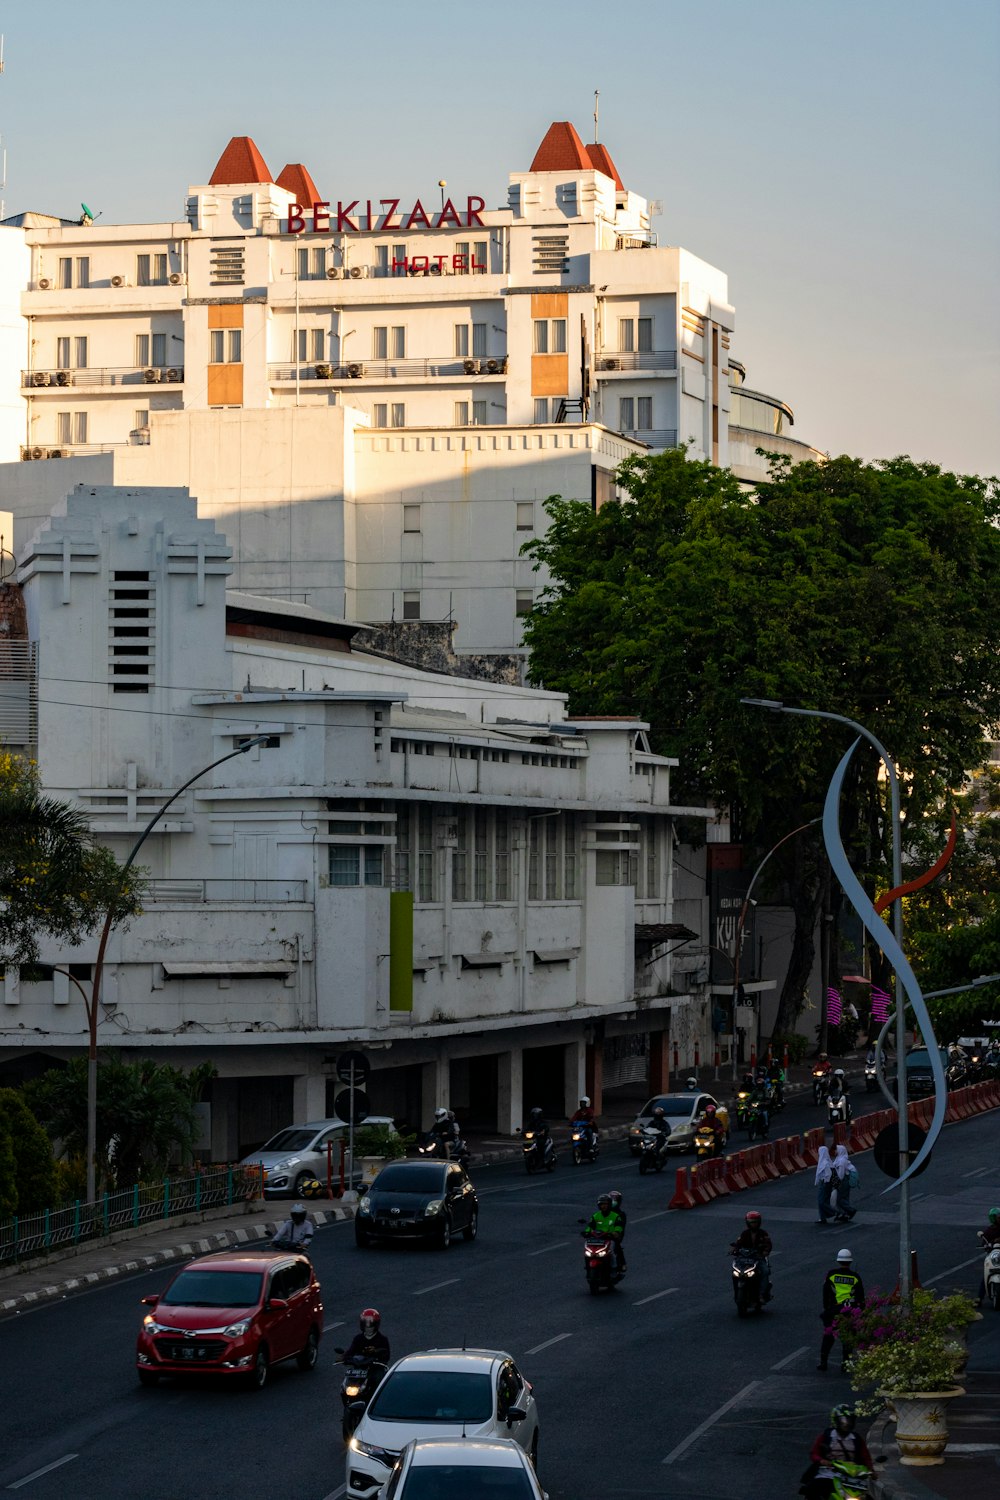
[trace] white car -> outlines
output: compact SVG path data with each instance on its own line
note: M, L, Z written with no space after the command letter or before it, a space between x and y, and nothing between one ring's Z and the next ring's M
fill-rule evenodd
M264 1197L301 1197L307 1181L317 1180L326 1185L328 1164L328 1144L332 1146L331 1164L334 1182L339 1184L341 1142L348 1143L349 1125L338 1119L328 1119L285 1127L260 1148L244 1158L240 1165L249 1167L264 1165ZM372 1116L365 1120L365 1126L386 1126L393 1129L393 1121L388 1117Z
M629 1129L629 1148L633 1155L639 1155L644 1129L649 1125L655 1107L663 1107L670 1132L667 1150L684 1151L693 1149L695 1132L708 1104L714 1104L728 1138L729 1126L729 1111L711 1095L701 1091L690 1091L682 1093L669 1093L653 1096L645 1105Z
M474 1500L478 1496L497 1500L548 1500L523 1449L510 1438L480 1439L475 1440L419 1439L407 1444L379 1495L379 1500Z
M405 1446L415 1439L474 1439L511 1438L536 1464L539 1436L538 1414L530 1383L523 1377L511 1355L503 1351L474 1349L433 1349L406 1356L393 1365L382 1380L350 1440L347 1457L347 1494L365 1500L373 1500L387 1481Z

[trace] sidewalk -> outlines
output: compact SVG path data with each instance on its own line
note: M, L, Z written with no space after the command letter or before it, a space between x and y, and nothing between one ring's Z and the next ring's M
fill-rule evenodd
M967 1370L962 1379L966 1395L948 1403L949 1442L944 1465L929 1467L904 1467L898 1461L898 1451L890 1440L886 1445L892 1457L885 1466L879 1465L874 1490L876 1500L995 1500L1000 1493L1000 1371L984 1370ZM880 1418L868 1435L869 1446L876 1457L880 1446ZM987 1340L982 1339L979 1346L985 1357Z

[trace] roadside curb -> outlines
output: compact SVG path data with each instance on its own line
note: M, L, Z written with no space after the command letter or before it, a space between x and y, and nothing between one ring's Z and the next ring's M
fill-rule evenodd
M891 1462L879 1470L871 1484L871 1492L874 1500L941 1500L940 1493L927 1487L914 1475L904 1470L898 1462Z
M278 1221L265 1220L247 1228L226 1229L210 1236L190 1240L68 1279L44 1288L0 1301L0 1318L15 1316L21 1312L116 1279L178 1260L251 1243L274 1236ZM353 1218L353 1209L334 1205L326 1209L313 1212L312 1217L318 1226Z

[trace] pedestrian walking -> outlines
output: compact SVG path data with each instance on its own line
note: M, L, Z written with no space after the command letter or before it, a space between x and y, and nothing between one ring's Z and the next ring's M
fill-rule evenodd
M836 1216L832 1204L832 1196L834 1181L833 1165L828 1148L824 1145L819 1148L815 1177L817 1192L818 1220L820 1224L831 1223Z
M853 1269L852 1251L844 1247L838 1253L836 1266L825 1276L822 1289L823 1309L821 1314L823 1329L818 1369L824 1371L828 1369L828 1359L840 1330L838 1326L838 1316L850 1308L860 1308L864 1306L865 1295L861 1278ZM848 1352L842 1344L841 1367L843 1371Z
M859 1185L859 1176L853 1163L850 1159L846 1145L842 1143L837 1146L832 1165L833 1177L832 1186L835 1197L835 1217L838 1222L851 1222L857 1211L851 1204L852 1189Z

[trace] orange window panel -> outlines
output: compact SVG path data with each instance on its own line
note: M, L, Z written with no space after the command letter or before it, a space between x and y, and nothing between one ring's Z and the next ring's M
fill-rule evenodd
M207 372L207 405L212 406L243 406L243 366L239 364L230 364L214 365L209 364Z
M209 305L208 310L208 329L235 328L243 328L243 304L225 304L223 305Z
M564 318L568 316L568 293L553 293L551 294L531 294L531 319Z
M537 354L532 356L531 371L531 392L533 396L557 396L566 395L568 391L568 354Z

